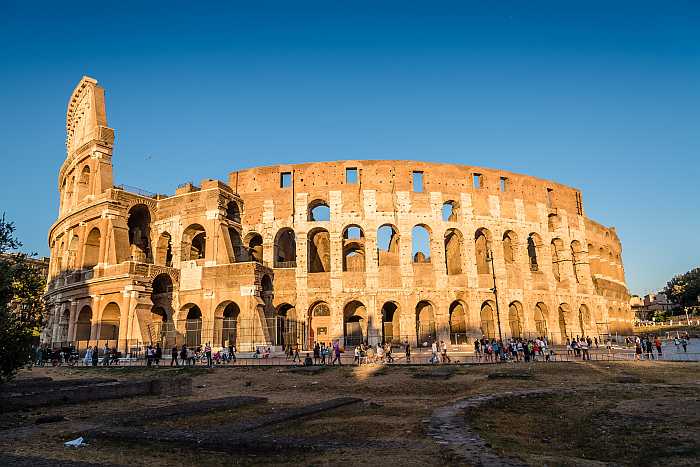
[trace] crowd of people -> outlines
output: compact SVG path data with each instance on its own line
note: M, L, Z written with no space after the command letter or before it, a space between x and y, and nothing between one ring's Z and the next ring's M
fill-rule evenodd
M518 362L523 361L527 362L540 360L549 361L554 354L554 350L550 348L547 337L538 337L534 339L511 338L505 342L499 340L483 337L474 341L474 353L478 362L487 362L510 361Z

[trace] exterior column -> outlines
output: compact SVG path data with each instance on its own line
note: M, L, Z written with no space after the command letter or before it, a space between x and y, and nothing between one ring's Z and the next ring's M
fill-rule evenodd
M76 324L78 309L78 300L70 300L70 312L69 319L67 336L66 337L68 341L74 341L75 339L76 328Z

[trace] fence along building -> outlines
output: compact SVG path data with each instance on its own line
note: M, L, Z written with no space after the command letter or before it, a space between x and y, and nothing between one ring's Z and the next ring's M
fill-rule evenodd
M107 127L104 92L94 79L84 76L70 97L67 114L67 157L59 172L60 213L49 232L51 255L47 296L50 311L42 340L57 345L70 341L81 346L108 343L123 350L143 342L227 345L230 341L242 349L263 345L297 344L304 347L337 339L346 344L408 341L415 345L438 339L461 345L478 336L547 336L556 343L577 335L600 336L631 331L632 316L621 257L621 244L614 230L586 217L580 191L557 183L493 169L412 161L343 161L254 168L230 173L227 182L209 180L181 185L173 195L159 195L112 184L113 129Z

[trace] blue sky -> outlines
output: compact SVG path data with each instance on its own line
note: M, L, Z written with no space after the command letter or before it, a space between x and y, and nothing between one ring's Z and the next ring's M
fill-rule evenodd
M65 156L65 112L68 96L82 75L94 76L107 90L108 123L117 131L114 156L116 182L171 194L180 182L210 177L224 179L230 171L254 165L341 159L416 159L497 167L550 179L582 189L586 213L596 221L616 226L623 243L623 254L630 291L640 293L662 287L671 276L699 265L700 137L700 2L576 2L500 1L466 2L165 2L101 2L85 5L4 1L0 24L0 210L15 222L26 249L47 255L46 231L57 215L57 171Z

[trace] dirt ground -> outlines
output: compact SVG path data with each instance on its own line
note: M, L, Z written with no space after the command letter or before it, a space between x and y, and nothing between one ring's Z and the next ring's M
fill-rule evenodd
M55 379L107 377L121 379L193 377L194 394L186 397L151 396L44 408L4 414L0 419L0 453L49 460L52 466L64 461L80 461L96 464L140 466L205 465L350 465L373 463L397 465L469 465L426 434L432 410L470 396L518 389L575 388L581 393L495 403L478 411L469 422L476 423L479 433L498 451L517 455L529 463L557 465L593 461L621 464L648 463L666 458L677 464L697 463L700 389L697 363L665 362L578 362L570 363L509 364L486 366L395 366L329 367L315 374L276 367L247 367L183 370L136 368L45 368L22 372L19 377L49 376ZM135 434L152 430L214 431L225 434L243 422L343 396L362 398L363 402L272 425L258 431L261 445L277 438L304 440L304 448L235 453L200 449L192 442L168 443L87 438L87 447L67 448L62 444L95 428L109 426L110 420L138 409L151 408L157 414L158 407L185 401L200 401L234 395L266 397L269 402L160 421L144 420L143 426L133 426ZM35 425L37 417L62 414L66 421ZM673 385L664 389L657 385Z

